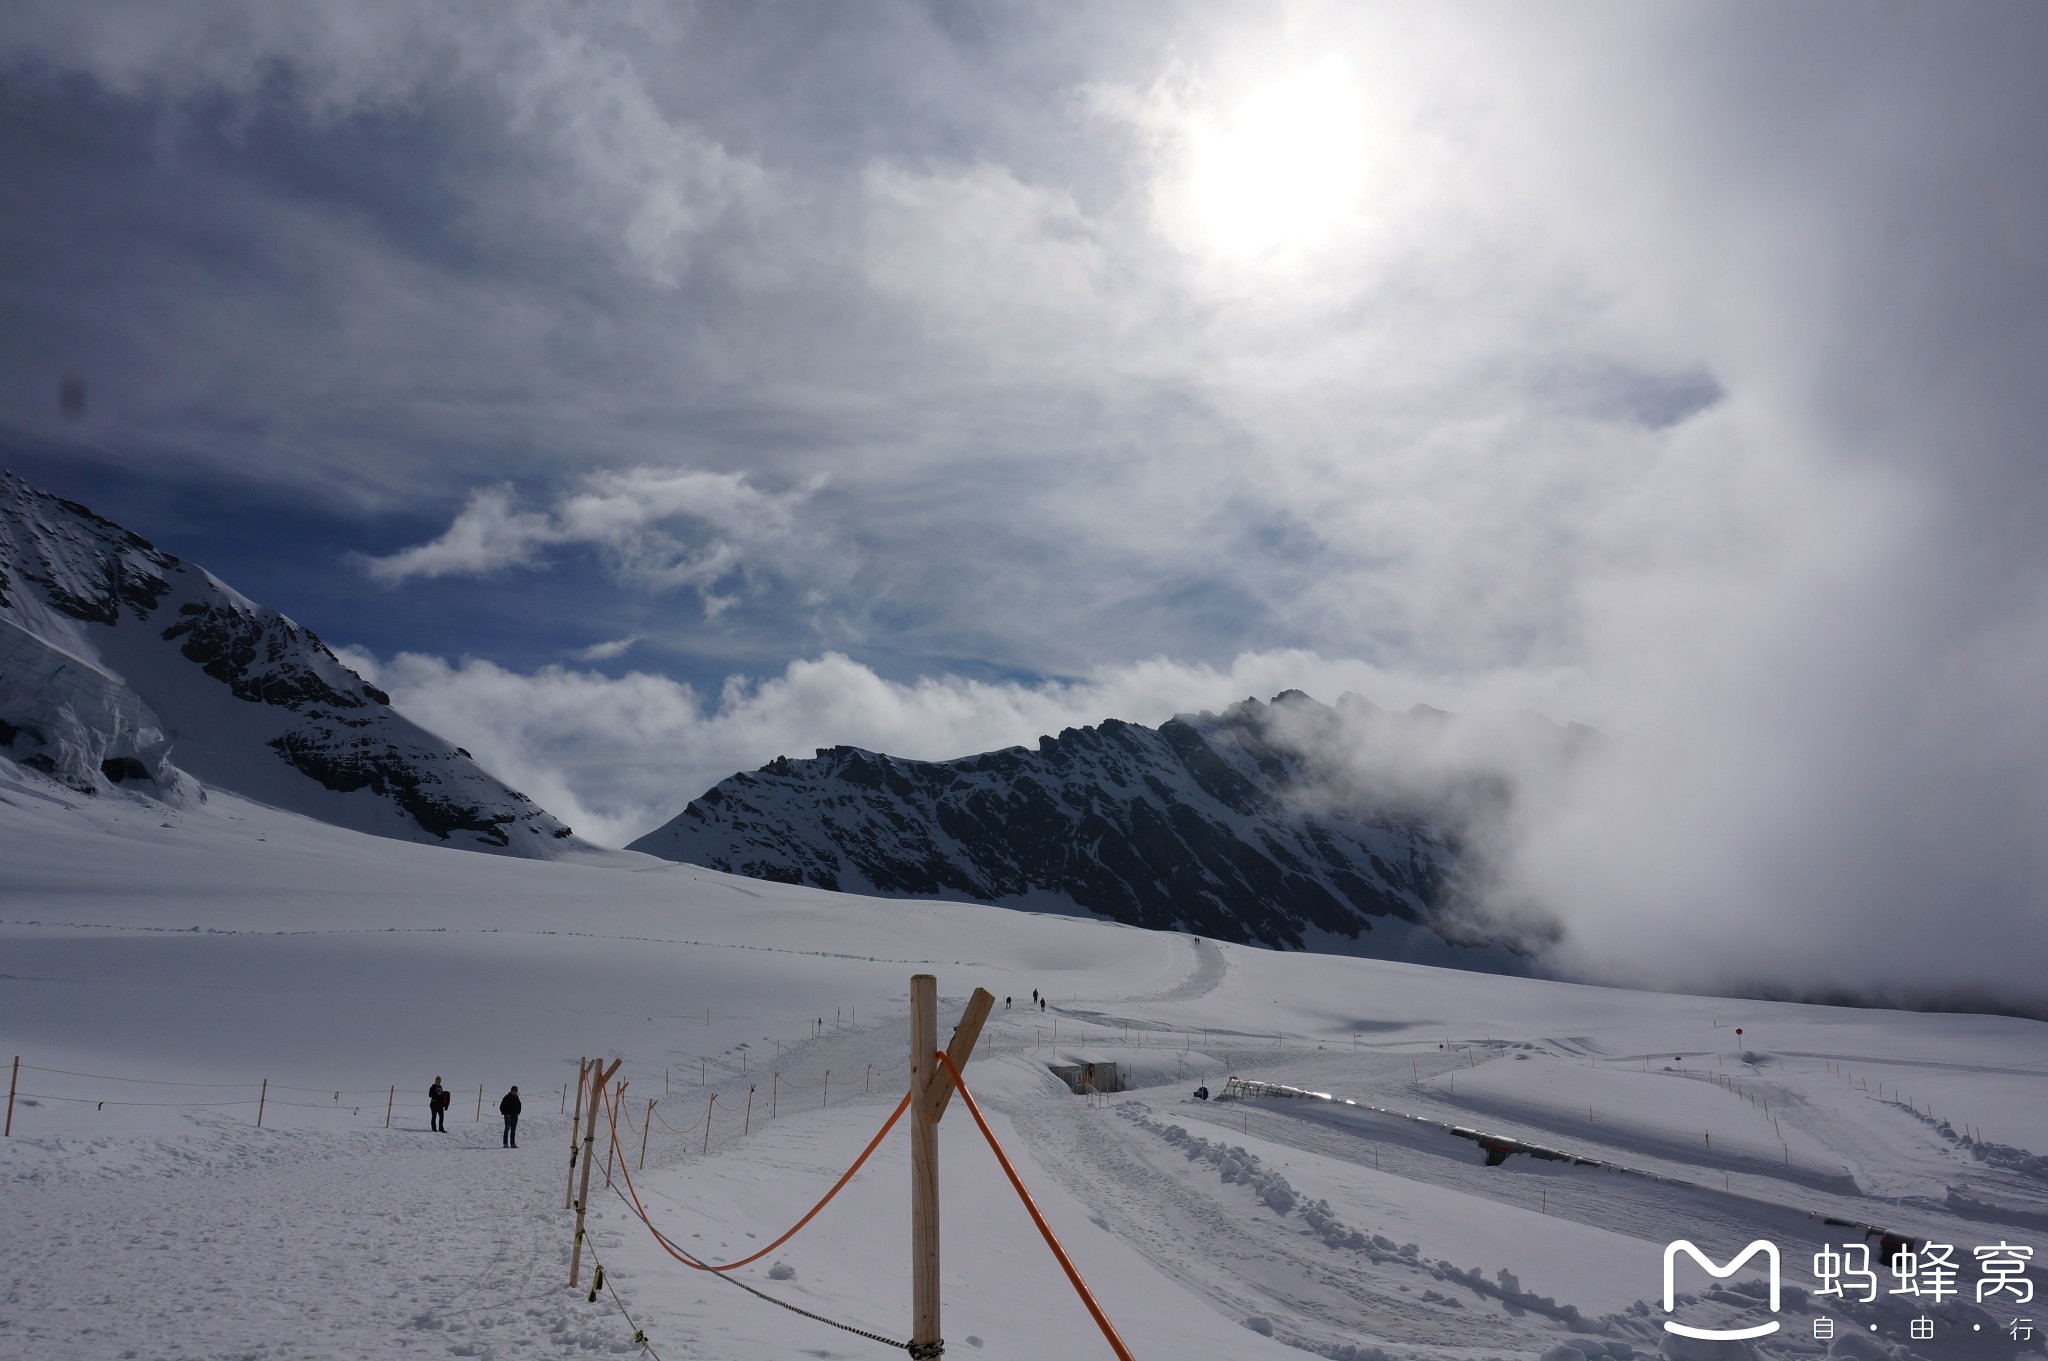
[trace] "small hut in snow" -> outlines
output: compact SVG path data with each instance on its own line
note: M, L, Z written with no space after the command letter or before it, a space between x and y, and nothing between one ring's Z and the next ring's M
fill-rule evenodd
M1123 1092L1129 1084L1121 1060L1105 1052L1087 1051L1067 1051L1048 1062L1048 1069L1076 1094Z

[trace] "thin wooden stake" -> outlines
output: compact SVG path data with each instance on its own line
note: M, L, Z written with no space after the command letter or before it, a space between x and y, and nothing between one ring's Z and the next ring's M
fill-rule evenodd
M588 1113L583 1125L581 1194L575 1198L576 1220L571 1272L569 1284L572 1289L578 1285L585 1228L585 1220L592 1163L594 1159L594 1133L602 1090L607 1080L616 1072L622 1060L614 1060L608 1068L601 1066L601 1060L589 1060Z
M639 1158L638 1170L644 1170L644 1164L648 1135L651 1129L652 1113L656 1103L655 1099L649 1098L643 1123L642 1140Z
M587 1058L579 1059L579 1072L574 1113L572 1119L571 1156L569 1161L568 1178L565 1190L565 1209L574 1206L578 1152L580 1145L580 1129L584 1107L586 1081L593 1062Z
M475 1122L480 1123L482 1101L484 1088L480 1083Z
M910 1344L913 1351L935 1353L942 1347L937 1113L927 1114L925 1096L935 1077L937 1045L937 989L935 975L918 974L911 979L910 1056L912 1103L911 1150L912 1231L911 1268L913 1291L913 1320Z
M779 1110L779 1069L772 1073L771 1088L771 1120L777 1117Z
M610 1190L612 1183L613 1157L617 1147L616 1132L616 1112L618 1108L618 1102L622 1102L628 1083L621 1082L617 1090L617 1098L613 1104L609 1118L610 1136L608 1140L605 1180L605 1188ZM630 1116L628 1112L629 1125Z
M830 1070L827 1070L824 1076L823 1093L823 1098L821 1101L821 1109L829 1106L829 1090Z
M20 1065L20 1058L17 1054L13 1060L8 1103L6 1112L4 1136L0 1137L11 1137L11 1124L15 1098L18 1085L18 1076Z
M743 1118L743 1138L750 1133L751 1104L755 1089L754 1085L750 1083Z
M267 1078L263 1078L262 1087L259 1094L259 1108L256 1120L256 1127L260 1129L262 1125L265 1106L267 1099Z
M385 1124L386 1129L391 1128L392 1114L395 1102L395 1084L391 1084L387 1099L387 1116Z
M702 1147L699 1153L708 1154L708 1144L717 1095L714 1091L710 1096L707 1105L707 1114L705 1118L705 1127Z

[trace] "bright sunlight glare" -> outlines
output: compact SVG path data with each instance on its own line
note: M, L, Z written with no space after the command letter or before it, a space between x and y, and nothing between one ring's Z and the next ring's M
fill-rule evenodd
M1211 252L1236 257L1259 257L1311 248L1325 242L1352 216L1363 195L1368 164L1364 101L1347 63L1335 57L1259 90L1222 118L1201 119L1192 130L1185 202L1199 242Z

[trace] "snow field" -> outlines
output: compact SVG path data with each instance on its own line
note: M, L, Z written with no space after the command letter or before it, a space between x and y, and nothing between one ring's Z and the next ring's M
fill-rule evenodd
M939 975L943 1030L977 984L1000 998L966 1077L1028 1184L1126 1340L1141 1357L1511 1357L1571 1346L1581 1361L1659 1351L1660 1246L1684 1235L1723 1258L1756 1235L1777 1239L1794 1281L1834 1215L1958 1242L2042 1242L2048 1027L2008 1018L1916 1015L1655 995L1322 956L1281 955L983 906L839 897L618 855L538 864L373 840L222 796L185 811L0 791L0 1056L102 1077L36 1073L31 1091L93 1099L19 1106L0 1164L0 1354L62 1358L632 1355L631 1331L612 1304L569 1291L568 1132L557 1094L584 1054L621 1058L628 1157L655 1098L641 1193L666 1233L719 1260L751 1251L805 1212L885 1119L905 1074L904 998L913 971ZM1108 1354L957 1101L941 1135L948 1355L1081 1358ZM614 1194L593 1190L590 1244L662 1357L882 1356L879 1346L780 1310L670 1261ZM906 1141L896 1133L825 1213L782 1249L737 1274L804 1307L897 1337L908 1327ZM1472 1143L1315 1101L1192 1102L1189 1090L1237 1072L1641 1167L1644 1176L1514 1158L1489 1169ZM1808 1173L1755 1154L1761 1106L1676 1069L1712 1064L1737 1023L1756 1058L1738 1080L1771 1109ZM1137 1089L1095 1104L1071 1095L1046 1065L1080 1055L1126 1065ZM1891 1097L1895 1081L1921 1106L1966 1113L2003 1140L1985 1154ZM519 1151L499 1149L494 1103L512 1081L528 1100ZM98 1098L252 1101L266 1076L273 1098L257 1131L251 1106L106 1106ZM1699 1321L1740 1317L1754 1301L1691 1281ZM457 1095L446 1136L425 1131L424 1088L437 1073ZM1736 1130L1718 1163L1686 1138L1701 1115ZM697 1120L718 1093L708 1154ZM109 1078L229 1085L164 1089ZM398 1083L393 1129L378 1103ZM1847 1168L1854 1188L1812 1173Z

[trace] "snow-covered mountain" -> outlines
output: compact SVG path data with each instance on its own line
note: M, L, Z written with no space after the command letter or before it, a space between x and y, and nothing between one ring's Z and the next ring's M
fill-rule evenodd
M548 859L580 843L550 814L483 771L465 752L403 718L309 631L75 502L56 498L0 470L0 753L80 791L132 790L176 803L200 796L190 777L280 808L373 834Z
M1500 790L1486 780L1458 776L1368 793L1318 748L1366 722L1412 730L1449 719L1433 710L1391 715L1349 694L1333 709L1291 690L1265 705L1249 699L1219 714L1178 715L1156 729L1114 720L1041 738L1037 751L1019 747L940 762L908 760L845 746L819 751L811 761L784 757L720 783L630 849L756 878L880 896L969 899L1096 915L1147 928L1184 930L1236 942L1512 968L1516 956L1464 908L1468 834Z

